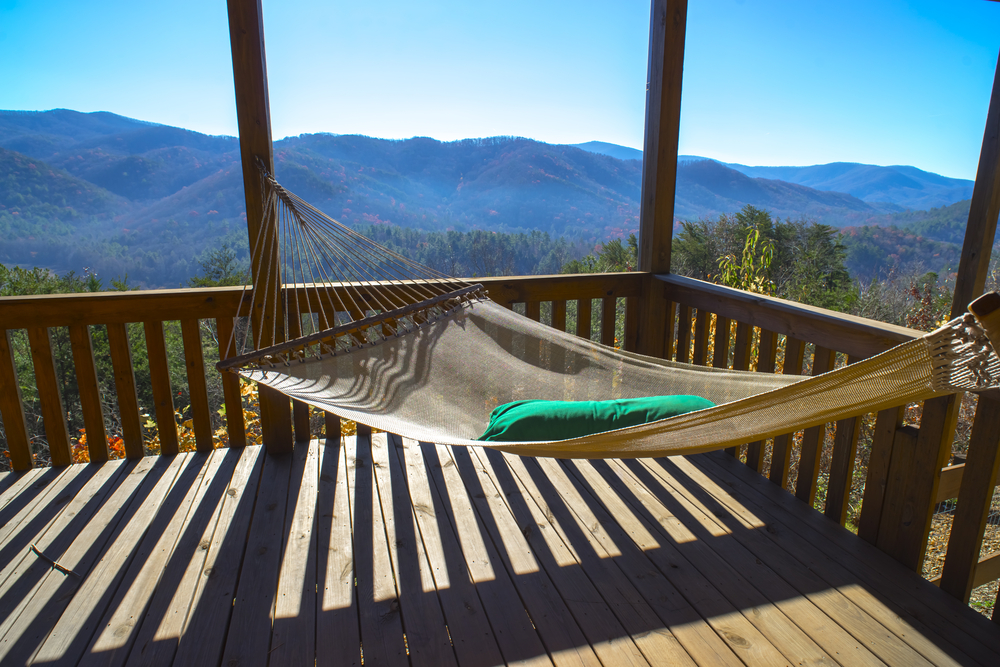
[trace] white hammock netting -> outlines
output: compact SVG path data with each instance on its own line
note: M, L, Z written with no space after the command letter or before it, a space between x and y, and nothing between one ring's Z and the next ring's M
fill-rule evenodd
M354 286L353 304L345 304L344 276L326 277L329 288L306 278L321 271L291 261L282 253L283 276L295 276L283 311L274 318L285 323L299 319L291 328L318 328L287 344L252 351L219 365L310 405L388 432L439 444L488 446L522 455L588 458L656 456L693 453L734 446L939 395L998 386L1000 365L987 336L971 314L955 320L932 333L871 358L813 378L694 366L625 352L568 334L521 316L486 299L479 288L427 271L435 284L418 289L393 278ZM717 403L715 407L633 427L568 440L537 442L482 442L475 440L486 428L493 408L516 400L602 400L676 394L698 395ZM315 231L314 216L358 249L356 236L267 179L270 200L294 229L278 236ZM318 302L328 303L329 314L303 319L296 313L315 311ZM380 248L383 268L398 257ZM408 303L399 300L404 293L419 295ZM373 307L371 292L386 302ZM311 294L311 304L297 303ZM328 237L321 245L329 251Z

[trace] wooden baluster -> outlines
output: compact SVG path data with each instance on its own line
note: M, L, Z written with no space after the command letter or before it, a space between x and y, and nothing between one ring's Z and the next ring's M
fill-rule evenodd
M84 421L89 458L94 464L108 461L109 453L102 406L90 331L88 325L70 325L69 331L75 371Z
M145 321L144 328L149 364L152 394L154 402L154 413L160 445L160 454L171 455L178 453L178 437L174 413L175 409L170 381L163 323L159 321Z
M34 464L30 449L21 391L17 378L10 335L10 331L5 329L0 337L0 386L5 387L0 393L0 415L2 417L12 470L18 471L31 469Z
M902 439L912 446L916 444L916 429L912 427L903 428L905 405L881 411L877 415L869 461L858 529L858 536L873 544L877 542L892 454L897 448L897 441Z
M566 331L566 300L557 300L552 302L552 326L559 331Z
M592 299L578 299L577 314L576 335L583 338L591 340Z
M788 476L793 434L784 434L774 438L772 453L772 458L769 479L783 488L787 487ZM783 374L794 375L801 375L804 356L805 342L786 335L786 346L783 364Z
M752 342L752 334L753 328L748 324L741 322L737 322L733 354L733 370L747 370L749 366ZM725 450L726 453L734 458L739 456L739 451L741 447L732 447ZM725 344L727 348L726 363L728 363L728 342L729 336L727 332ZM718 325L717 324L716 346L719 345ZM728 320L724 327L728 331L729 327ZM718 354L716 351L716 358L718 361Z
M186 369L191 403L192 416L195 434L196 446L198 451L211 451L213 447L213 439L207 391L199 319L186 319L181 321L182 334Z
M956 395L925 400L915 446L894 442L876 546L915 572L921 571L941 470L946 464L951 452L951 440L954 433L958 415Z
M539 301L528 301L526 304L526 317L536 322L540 322L540 305L541 305Z
M601 343L612 348L615 344L615 330L617 311L617 299L614 297L603 297L602 302L601 333Z
M980 394L969 444L968 455L948 544L948 548L940 585L942 589L967 604L975 584L974 580L981 550L986 521L989 517L1000 465L1000 401Z
M817 481L820 469L822 449L825 439L827 424L806 428L803 437L796 487L796 497L812 506L815 500ZM827 372L833 368L835 361L836 351L817 346L815 350L812 375L817 376Z
M141 424L131 352L126 325L122 323L112 323L106 325L107 330L122 429L122 435L126 457L130 459L142 458L144 451Z
M679 305L678 324L676 351L676 361L689 364L691 355L691 342L692 308L688 306Z
M221 379L224 397L226 424L229 447L243 448L246 444L246 434L239 377L236 373L229 371L221 373ZM220 359L226 359L236 356L236 342L233 335L234 325L234 317L221 317L216 320L217 326Z
M777 348L777 335L772 331L761 329L759 338L757 372L773 373L775 368ZM759 473L763 470L765 450L763 441L756 441L748 444L746 465L755 471ZM738 340L737 347L739 351L739 331L737 336Z
M731 321L728 317L717 316L715 326L712 365L717 368L729 368L729 352L731 336Z
M296 443L308 443L310 438L309 405L293 398L292 403L292 418L294 430L294 438ZM301 315L297 301L289 298L288 311L288 324L289 338L294 339L302 336Z
M843 525L846 520L850 494L853 483L853 475L861 424L861 417L851 417L837 422L831 464L825 513L827 517ZM860 358L852 356L848 358L848 364L856 363Z
M630 296L625 298L625 310L624 339L623 346L626 351L634 352L637 351L639 330L639 316L637 311L640 301L638 297ZM672 319L668 317L668 324L670 328L665 340L672 342ZM665 358L670 358L670 349L666 347ZM672 312L670 308L674 305L668 302L668 313Z
M55 368L54 354L52 349L50 333L47 328L29 328L27 331L45 430L50 452L52 466L65 466L72 462L65 411L62 403L61 394Z
M675 338L677 327L676 321L677 317L678 304L670 301L666 301L664 335L665 337L663 350L664 354L663 358L669 360L673 359L675 348Z
M695 325L693 363L699 365L706 365L707 359L707 352L709 332L709 318L710 314L706 311L699 309L696 316Z

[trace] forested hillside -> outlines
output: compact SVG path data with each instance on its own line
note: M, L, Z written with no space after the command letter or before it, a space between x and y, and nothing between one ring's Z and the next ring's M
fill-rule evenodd
M637 230L642 161L619 159L592 151L616 152L597 142L582 145L588 150L511 137L442 142L422 137L397 142L367 137L320 134L288 138L275 143L275 174L286 186L344 224L376 231L401 251L459 272L548 272L565 260L580 257L607 240L626 237ZM180 286L197 274L204 255L226 244L243 258L248 244L237 140L146 123L108 113L84 114L58 109L50 112L0 112L0 263L42 267L61 272L88 269L106 279L127 274L132 284L148 287ZM781 219L844 226L849 268L861 277L900 263L946 271L965 224L962 202L928 211L905 211L898 204L873 202L826 189L837 177L857 185L858 166L837 176L834 164L802 169L788 178L813 179L819 189L771 178L756 178L714 161L693 160L679 165L675 223L715 219L751 205ZM905 175L910 183L934 185L936 174ZM487 237L509 250L483 255ZM941 187L957 186L944 178ZM872 226L900 228L889 232Z

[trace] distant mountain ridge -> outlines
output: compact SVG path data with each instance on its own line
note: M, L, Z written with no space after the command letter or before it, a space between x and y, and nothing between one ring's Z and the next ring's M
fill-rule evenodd
M905 209L924 210L936 207L947 206L972 197L973 181L946 177L910 166L881 166L842 162L800 167L763 167L719 162L727 167L751 177L778 180L805 186L822 191L834 191L850 194L868 203L890 203ZM679 162L687 163L708 159L695 156L679 156Z
M173 285L198 271L196 256L223 241L246 245L246 227L238 140L130 119L106 112L86 114L65 110L0 113L0 184L0 262L49 266L60 270L94 265L94 247L118 257L117 264L150 285ZM443 142L424 137L393 141L353 135L311 134L275 141L276 175L287 187L337 219L356 226L390 224L427 231L480 230L515 232L538 230L586 244L624 236L637 230L642 162L600 154L615 145L598 142L563 147L511 136ZM898 204L866 201L852 195L781 180L752 176L716 161L696 159L679 164L676 218L688 219L729 214L749 203L780 217L806 218L838 226L886 225L907 212ZM816 171L794 177L825 184ZM915 214L898 225L926 220ZM936 175L920 172L917 176L929 182ZM851 170L827 177L845 178Z

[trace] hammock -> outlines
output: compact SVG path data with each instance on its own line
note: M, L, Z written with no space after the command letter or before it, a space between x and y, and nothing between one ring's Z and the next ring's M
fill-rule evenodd
M284 302L268 304L260 289L250 291L251 310L270 312L274 337L287 332L293 340L263 348L261 327L244 338L245 353L218 363L220 367L313 406L382 430L438 444L487 446L516 454L570 458L641 457L698 453L764 439L845 418L947 394L991 388L1000 384L1000 364L987 332L971 313L952 321L933 332L867 359L812 378L696 366L648 357L608 347L538 323L490 301L481 286L464 283L403 258L338 223L283 188L264 172L265 220L257 239L278 237L280 253L276 270L284 287ZM687 393L709 399L717 406L655 422L568 440L535 442L477 442L497 405L524 399L567 400L602 400Z

